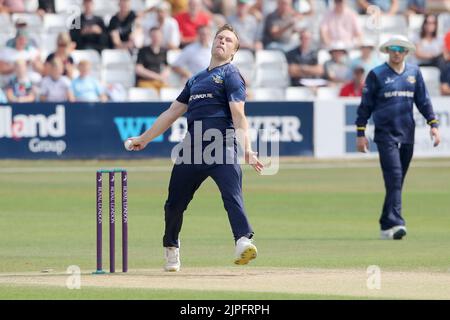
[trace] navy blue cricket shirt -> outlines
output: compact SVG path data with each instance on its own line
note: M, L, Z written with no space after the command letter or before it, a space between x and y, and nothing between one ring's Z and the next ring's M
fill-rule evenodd
M204 131L211 128L217 129L223 132L227 129L233 129L233 125L229 102L236 102L245 101L246 93L245 82L236 66L229 63L216 67L210 70L206 69L198 73L188 80L183 90L176 100L180 102L188 105L187 114L188 130L192 133L194 121L201 121L203 130Z
M365 128L368 120L372 115L375 126L375 142L392 142L408 144L414 144L415 124L413 113L413 105L415 103L419 111L425 118L430 126L437 127L438 123L435 116L429 95L426 88L422 75L418 66L406 64L403 72L399 74L390 67L387 62L371 70L366 79L361 101L357 113L357 118L356 123L358 136L364 136Z

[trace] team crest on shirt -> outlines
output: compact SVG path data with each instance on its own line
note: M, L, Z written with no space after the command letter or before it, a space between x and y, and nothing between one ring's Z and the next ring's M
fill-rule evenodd
M416 82L416 78L413 76L408 76L407 79L408 82L412 84L415 84Z
M224 80L223 79L220 75L213 75L212 78L215 83L219 84L223 84Z

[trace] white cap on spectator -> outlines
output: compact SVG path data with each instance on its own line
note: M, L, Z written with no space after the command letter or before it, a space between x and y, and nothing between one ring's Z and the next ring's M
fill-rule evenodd
M408 40L405 36L401 35L394 35L387 41L380 46L380 51L384 53L388 53L388 47L393 46L398 46L406 48L409 52L414 52L416 49L414 44Z
M329 52L336 51L348 51L347 46L344 42L340 41L335 41L329 46L328 50Z
M360 44L359 47L375 47L376 45L376 41L370 38L367 38L365 37Z

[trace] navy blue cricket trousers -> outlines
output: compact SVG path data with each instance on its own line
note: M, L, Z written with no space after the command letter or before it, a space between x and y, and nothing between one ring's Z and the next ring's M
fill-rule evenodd
M232 230L235 241L244 236L251 238L254 234L245 213L242 191L242 172L239 164L176 164L173 168L170 180L168 198L165 204L165 233L163 239L163 247L179 247L178 239L183 220L183 214L193 197L195 192L205 180L209 177L213 179L219 188Z
M405 222L402 216L402 190L405 178L413 155L414 145L412 144L401 144L393 142L377 142L380 162L383 174L386 192L382 213L380 220L381 230L386 230L396 226L404 226Z

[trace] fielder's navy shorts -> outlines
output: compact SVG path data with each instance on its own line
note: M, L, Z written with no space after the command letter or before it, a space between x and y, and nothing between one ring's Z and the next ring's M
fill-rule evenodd
M163 247L179 247L178 239L183 220L183 214L193 197L195 192L206 179L210 177L214 180L220 191L224 205L231 227L235 241L244 236L251 238L253 235L253 231L246 216L242 194L242 172L239 164L176 164L173 168L170 180L168 198L165 204L165 233L163 239Z
M414 145L412 144L401 144L393 142L377 142L378 151L385 184L386 193L381 217L379 221L381 226L381 230L386 230L396 226L404 226L405 222L402 216L402 190L404 181L413 155Z

